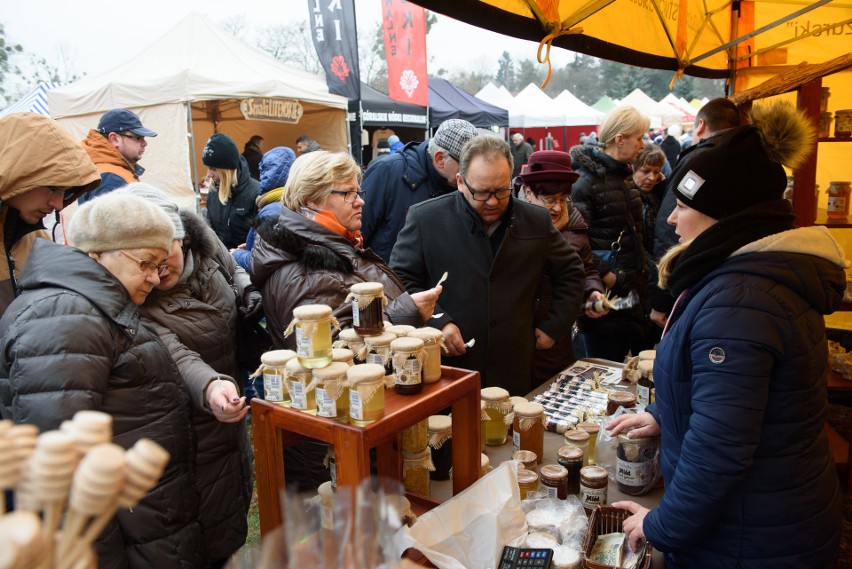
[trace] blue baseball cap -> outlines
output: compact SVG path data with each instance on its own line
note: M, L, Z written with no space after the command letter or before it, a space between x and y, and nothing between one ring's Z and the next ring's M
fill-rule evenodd
M126 131L129 131L140 136L149 137L156 137L157 133L144 127L136 114L126 109L113 109L105 113L100 119L97 130L102 134L107 135L112 132L118 133Z

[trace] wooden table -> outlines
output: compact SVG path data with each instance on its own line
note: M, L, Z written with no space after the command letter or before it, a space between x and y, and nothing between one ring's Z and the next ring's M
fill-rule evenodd
M442 366L442 378L438 382L425 385L422 393L412 396L403 396L390 389L385 389L385 417L362 428L309 414L284 406L255 398L251 404L260 526L263 535L280 525L282 521L279 494L284 485L283 449L309 437L334 445L337 468L337 484L355 486L370 475L370 450L376 448L379 476L402 480L402 470L399 439L403 430L448 407L452 407L453 467L452 493L457 494L472 484L480 477L480 377L478 372Z

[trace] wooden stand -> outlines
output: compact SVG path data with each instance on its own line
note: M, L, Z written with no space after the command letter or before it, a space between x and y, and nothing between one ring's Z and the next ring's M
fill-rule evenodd
M263 536L283 523L279 494L284 485L283 449L309 437L334 445L337 468L337 484L355 486L370 475L369 451L376 447L379 476L402 480L402 466L398 441L403 430L448 407L452 407L453 467L453 494L457 494L475 482L480 475L480 379L478 372L442 366L442 378L438 382L425 385L420 395L402 396L389 389L385 389L385 417L363 428L308 414L280 405L256 399L251 402L260 527Z

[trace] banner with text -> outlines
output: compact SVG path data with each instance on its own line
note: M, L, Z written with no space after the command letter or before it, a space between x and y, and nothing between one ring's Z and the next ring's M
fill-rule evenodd
M389 96L394 99L428 107L428 87L426 45L426 28L425 9L404 0L379 0L382 2L384 39L388 71L388 82Z
M351 100L360 100L360 80L354 0L308 0L313 42L318 56L325 71L327 84L330 92L344 96Z

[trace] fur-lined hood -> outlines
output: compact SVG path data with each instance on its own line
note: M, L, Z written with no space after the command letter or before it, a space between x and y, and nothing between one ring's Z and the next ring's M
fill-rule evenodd
M572 147L569 152L572 159L572 168L575 170L586 170L595 177L602 178L608 173L623 178L630 176L630 168L628 164L615 160L608 155L601 149L593 145L584 144Z
M185 231L184 244L184 251L191 251L196 258L208 258L216 256L221 249L218 239L212 230L201 217L190 211L185 211L181 210L179 215Z

